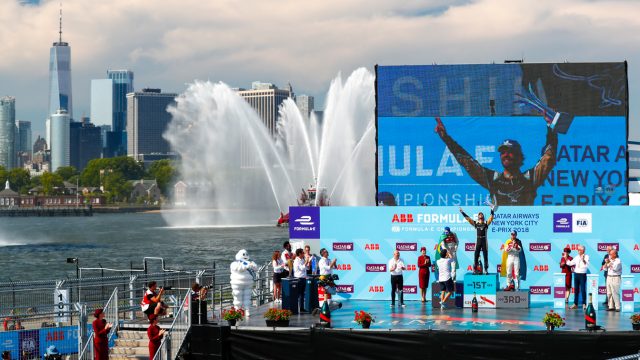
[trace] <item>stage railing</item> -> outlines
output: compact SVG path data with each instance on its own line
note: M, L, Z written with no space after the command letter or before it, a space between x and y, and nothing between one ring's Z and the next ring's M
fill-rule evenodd
M109 334L109 340L110 342L117 332L119 328L118 294L118 289L115 288L103 309L105 316L106 323L111 323L113 326ZM83 323L87 323L80 321L78 333L79 335L79 354L78 359L83 360L89 360L94 359L94 350L92 345L95 334L92 330L88 337L82 336L85 332L85 328L83 328ZM86 319L86 306L83 305L83 313L85 314L84 318ZM84 342L83 338L86 338L86 342Z
M153 359L154 360L172 360L176 358L191 325L191 302L189 298L191 294L187 292L178 310L174 315L174 319L169 329L166 330L161 344Z

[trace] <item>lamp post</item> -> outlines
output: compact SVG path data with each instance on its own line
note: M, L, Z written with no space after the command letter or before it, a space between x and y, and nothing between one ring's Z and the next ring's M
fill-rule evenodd
M79 259L77 258L67 258L66 261L68 263L74 263L76 267L76 290L77 302L81 301L80 300L79 287Z

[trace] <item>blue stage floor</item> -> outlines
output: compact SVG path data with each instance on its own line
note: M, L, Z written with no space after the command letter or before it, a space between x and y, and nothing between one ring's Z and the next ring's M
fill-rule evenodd
M533 303L530 309L479 309L478 313L472 313L471 309L449 308L442 310L438 308L432 308L431 302L424 303L412 301L406 303L406 307L402 308L396 304L396 308L390 308L390 301L347 300L342 302L343 308L331 313L332 328L360 328L353 320L355 311L363 310L372 313L375 318L375 322L371 324L371 329L428 330L449 330L462 331L466 330L485 331L534 331L547 330L541 321L545 312L552 309L552 303L544 304ZM615 331L631 331L632 327L629 318L632 313L608 312L601 308L597 313L597 324L603 326L608 332ZM566 326L556 330L561 331L577 331L585 328L584 311L580 309L573 310L566 309L553 309L565 318ZM259 307L251 309L251 316L245 321L239 323L239 327L266 328L266 324L262 315L273 303ZM290 327L309 328L319 321L317 316L313 316L309 314L302 314L291 317Z

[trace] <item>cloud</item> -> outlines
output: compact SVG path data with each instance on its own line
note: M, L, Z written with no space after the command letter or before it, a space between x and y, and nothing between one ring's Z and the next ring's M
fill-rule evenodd
M197 79L221 80L233 86L248 86L252 80L271 81L282 86L290 81L296 91L322 97L333 77L339 72L348 73L362 65L372 69L374 64L486 63L524 57L527 62L584 61L630 61L630 92L640 79L635 63L639 60L640 4L634 1L541 0L411 1L360 0L348 1L329 0L317 2L246 0L241 2L226 0L211 1L189 0L174 2L114 0L103 1L65 0L64 5L64 40L71 44L75 114L89 113L90 78L104 78L108 68L125 68L135 71L135 87L160 87L168 91L183 92L187 83ZM42 1L39 6L23 6L12 0L6 0L0 18L0 40L3 44L3 55L0 59L0 94L16 94L18 117L42 123L46 115L49 47L57 37L59 1ZM632 117L637 111L636 100L632 95Z

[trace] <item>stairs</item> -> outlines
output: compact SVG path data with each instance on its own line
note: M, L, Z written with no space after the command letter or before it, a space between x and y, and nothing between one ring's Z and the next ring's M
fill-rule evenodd
M149 360L149 350L148 346L149 342L146 331L146 329L134 330L121 330L118 331L118 338L115 343L115 346L110 349L110 353L109 360L131 360L133 359L144 360Z

